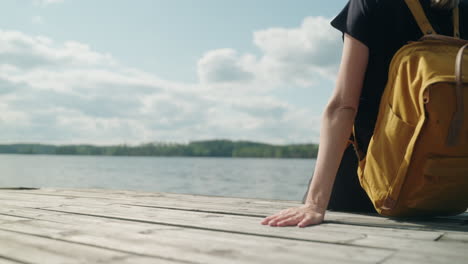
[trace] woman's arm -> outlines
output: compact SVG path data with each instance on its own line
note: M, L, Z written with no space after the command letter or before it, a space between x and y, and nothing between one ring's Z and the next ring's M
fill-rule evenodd
M367 47L361 42L345 34L343 52L335 90L324 112L321 129L319 150L315 170L304 205L299 207L287 209L266 218L261 223L265 225L276 226L283 226L296 225L303 227L313 224L318 224L322 222L328 205L333 185L346 145L351 133L358 106L364 78L367 67L369 51Z

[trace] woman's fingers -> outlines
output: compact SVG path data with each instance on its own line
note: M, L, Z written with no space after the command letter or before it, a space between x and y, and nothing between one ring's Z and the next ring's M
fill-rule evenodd
M271 226L277 226L279 222L284 221L282 220L288 219L296 214L292 213L287 213L289 214L280 215L271 220L270 220L268 224Z
M276 218L277 216L278 218L278 214L277 214L275 215L274 215L267 217L266 218L262 220L261 224L266 225L268 225L270 221Z
M269 217L268 217L262 221L262 224L274 226L272 225L276 225L276 223L283 220L287 218L292 214L285 211L282 211L278 213Z
M309 225L313 224L313 219L315 219L311 216L307 216L303 218L297 225L297 226L303 228L301 227L305 227Z
M304 215L302 214L298 214L293 216L292 216L288 218L277 223L277 226L286 226L295 225L299 223L304 217Z
M301 221L304 216L304 213L296 211L297 212L292 212L286 215L278 217L269 222L269 225L272 226L284 226L295 225Z
M283 210L273 215L269 216L262 220L261 224L262 224L266 225L270 223L270 221L274 220L280 217L282 217L286 215L291 213L290 209L285 209L287 210Z
M265 224L269 224L269 222L276 218L281 216L284 215L284 211L280 211L282 212L279 212L273 215L269 216L264 219L263 219L261 223L267 225Z

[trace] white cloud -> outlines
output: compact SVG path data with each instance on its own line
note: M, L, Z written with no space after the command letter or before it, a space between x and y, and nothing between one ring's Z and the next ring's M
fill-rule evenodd
M221 49L208 52L198 61L198 73L201 83L214 83L237 82L242 82L251 80L254 75L247 68L243 68L245 64L242 58L239 58L236 51L231 49Z
M44 22L44 21L43 17L39 16L33 16L31 20L32 23L35 24L40 25L38 24L43 24Z
M341 40L341 35L329 26L329 19L321 17L307 17L299 28L272 28L254 32L253 42L261 50L261 57L250 54L239 55L234 49L220 49L207 52L199 61L198 66L199 79L202 83L237 82L254 81L257 86L261 84L273 87L285 84L292 84L306 87L313 85L318 78L324 78L333 79L336 74L339 62Z
M254 32L254 42L262 53L258 56L251 54L242 54L232 49L222 49L209 51L201 57L197 65L200 82L191 84L162 80L153 74L124 66L109 54L96 51L86 44L73 41L58 43L48 37L32 36L16 31L0 31L0 131L0 142L94 143L98 144L137 143L152 141L183 141L218 138L258 140L279 143L317 140L319 116L307 108L299 107L271 95L271 91L286 84L310 87L319 78L327 78L334 74L338 59L340 36L328 29L328 20L321 18L307 18L300 27L287 29L275 28Z
M36 5L46 6L46 5L62 3L65 1L63 0L33 0L33 3Z
M0 30L0 61L4 64L13 65L22 68L35 68L40 67L41 69L48 68L79 67L106 65L113 63L112 57L108 54L103 54L92 51L88 45L72 41L61 44L56 44L49 38L38 36L33 37L16 31L4 31Z

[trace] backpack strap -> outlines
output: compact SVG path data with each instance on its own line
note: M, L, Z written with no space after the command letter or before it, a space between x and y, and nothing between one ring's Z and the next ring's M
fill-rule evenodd
M453 11L453 21L454 37L456 38L460 38L459 27L459 20L460 22L459 15L459 10L458 5Z
M414 17L419 27L424 35L437 34L437 33L432 26L429 21L419 1L420 0L405 0L407 5ZM459 29L459 8L455 7L453 10L453 22L454 38L460 38Z
M462 130L464 119L464 111L463 90L464 86L463 81L463 68L462 70L463 62L463 57L465 49L468 48L468 43L459 49L456 58L455 72L456 78L456 97L457 103L455 112L449 129L448 136L446 141L446 145L451 146L455 146L459 141Z
M436 34L436 33L429 21L419 1L420 0L405 0L405 1L407 5L414 17L419 27L423 33L423 35L430 34Z
M363 160L364 159L366 155L363 151L359 146L357 140L356 130L356 126L354 125L353 124L352 132L349 140L348 141L348 146L352 144L359 162Z

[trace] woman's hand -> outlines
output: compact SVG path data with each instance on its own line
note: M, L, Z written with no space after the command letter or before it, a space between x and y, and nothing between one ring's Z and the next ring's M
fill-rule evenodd
M296 207L283 210L278 213L271 216L265 218L260 224L274 226L292 226L296 225L299 227L305 227L309 225L313 225L322 223L325 214L325 210L318 209L316 206L306 204L299 207Z

